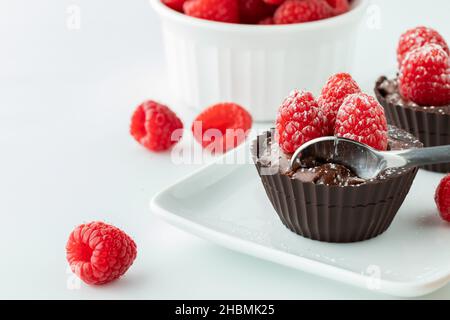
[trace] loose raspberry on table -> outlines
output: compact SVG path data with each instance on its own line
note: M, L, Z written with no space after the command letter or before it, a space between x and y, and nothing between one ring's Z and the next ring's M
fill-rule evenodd
M68 261L72 271L82 280L87 284L98 285L107 283L120 277L129 269L136 257L137 253L135 242L125 233L121 230L115 227L102 222L90 222L92 223L83 224L74 229L70 235L66 247L66 253Z
M192 130L194 137L204 148L208 148L217 153L222 153L236 147L243 142L244 142L252 125L252 117L243 107L237 104L224 102L216 104L206 109L197 116L192 125Z
M334 9L334 13L335 15L339 15L348 12L350 9L350 4L348 0L326 0L330 6Z
M263 19L267 18L270 16L272 16L275 9L275 7L266 3L262 0L239 0L239 11L240 19L241 23L253 24L257 23Z
M152 151L163 151L168 149L181 138L182 132L183 125L181 121L174 112L170 110L167 106L163 105L151 100L149 100L138 106L131 119L130 132L137 142ZM177 133L179 133L177 137L172 136Z
M318 99L318 104L321 109L323 114L326 118L326 124L327 128L326 133L328 135L334 135L336 116L344 100L348 95L361 92L361 90L358 85L348 73L339 73L329 78L322 90L321 94Z
M398 44L397 53L397 59L400 66L403 61L408 53L416 49L424 46L428 44L436 44L441 46L444 51L448 54L450 54L449 48L444 38L434 29L423 26L421 26L408 30L403 34L401 36Z
M333 16L333 8L324 0L287 0L281 4L275 12L274 16L274 20L275 24L289 24L296 23L309 22L323 19L328 18Z
M368 95L363 93L356 93L346 97L339 110L336 118L335 131L335 136L351 139L365 144L375 149L383 151L387 150L388 144L388 129L384 109L377 101L374 97Z
M239 23L239 9L238 0L187 0L184 4L183 8L186 15L203 19L221 22L234 23Z
M403 97L420 105L429 106L440 106L450 104L450 70L449 55L439 45L429 44L414 50L408 54L401 64L399 79L399 84L400 92Z
M276 128L280 147L286 154L292 154L305 143L309 141L324 135L324 118L320 109L314 97L310 92L295 90L284 100L278 112L276 122Z
M165 5L177 11L182 12L183 12L183 5L185 1L186 0L161 0Z
M442 179L436 191L435 196L435 201L440 214L443 220L450 222L450 174L448 175Z

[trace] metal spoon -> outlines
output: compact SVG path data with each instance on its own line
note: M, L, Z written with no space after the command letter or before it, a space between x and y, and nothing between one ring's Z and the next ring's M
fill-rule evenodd
M396 151L389 151L381 152L361 143L351 140L343 138L330 136L312 140L300 147L294 154L290 163L291 169L295 170L301 165L301 161L305 159L312 159L339 164L343 165L350 169L359 177L368 180L376 177L383 171L390 168L408 168L426 165L450 162L450 145L435 147L411 149Z

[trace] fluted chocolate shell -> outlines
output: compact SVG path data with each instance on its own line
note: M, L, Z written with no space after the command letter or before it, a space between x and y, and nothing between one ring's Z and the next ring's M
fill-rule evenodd
M340 243L347 243L367 240L375 237L386 231L391 224L409 191L418 169L411 169L397 176L387 179L368 183L358 186L333 186L321 185L292 178L279 172L271 172L274 174L266 174L263 169L267 169L258 160L262 151L260 147L264 145L264 140L271 138L271 133L267 132L253 141L251 146L253 159L268 197L283 224L290 230L306 238L325 242Z
M386 100L386 93L381 90L380 85L388 78L384 77L380 77L376 84L375 91L376 96L381 105L384 107L386 116L388 123L406 131L414 135L427 147L446 145L450 145L450 115L446 114L434 113L393 104ZM445 173L450 172L450 163L439 164L425 166L422 168L434 172Z

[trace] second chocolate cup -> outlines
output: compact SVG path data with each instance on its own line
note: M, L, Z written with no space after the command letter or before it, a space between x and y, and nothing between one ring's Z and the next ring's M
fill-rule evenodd
M406 131L412 134L416 137L423 143L425 147L432 147L450 144L450 115L424 111L419 109L415 109L393 104L387 101L386 96L386 92L380 91L380 85L388 78L382 77L376 82L375 92L377 99L384 108L388 123ZM439 164L424 166L423 168L430 171L441 173L446 173L450 172L450 163Z

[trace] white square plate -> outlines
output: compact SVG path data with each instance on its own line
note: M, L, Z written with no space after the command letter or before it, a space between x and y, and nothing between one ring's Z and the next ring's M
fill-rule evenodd
M223 158L218 161L205 167L158 194L152 199L151 206L153 212L170 223L184 230L228 248L234 250L317 275L349 284L401 297L413 297L428 294L446 285L450 279L450 225L441 220L434 203L434 191L443 175L420 171L406 200L388 231L377 238L363 242L350 244L330 244L305 239L291 232L282 225L270 203L266 195L255 168L249 161L245 164L223 164ZM244 146L229 154L232 158L236 153L245 151Z

